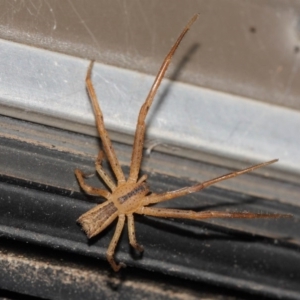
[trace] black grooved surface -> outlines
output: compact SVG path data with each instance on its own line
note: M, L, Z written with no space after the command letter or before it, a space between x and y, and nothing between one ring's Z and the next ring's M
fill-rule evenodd
M93 159L40 146L33 143L25 143L14 139L0 138L0 199L1 203L0 216L0 232L3 248L9 241L21 245L17 252L26 254L38 251L47 253L59 261L59 257L67 256L74 266L79 259L92 261L93 272L114 277L138 274L142 271L146 272L149 280L157 278L157 284L172 282L173 278L179 278L183 285L192 285L188 293L200 292L193 284L208 285L252 295L257 295L280 299L300 299L300 275L299 228L298 224L300 209L290 205L212 187L201 192L161 204L165 207L200 210L205 209L243 211L292 213L295 219L263 220L222 220L207 222L151 218L137 215L135 219L137 241L145 247L145 252L140 256L132 250L128 244L127 228L123 232L115 258L128 264L128 268L121 271L121 275L112 274L109 266L105 259L105 253L114 231L115 222L103 232L89 241L76 221L79 216L103 200L84 195L79 189L73 172L76 167L88 170L93 169ZM20 275L28 262L21 261L18 272L4 255L2 261L0 287L16 292L41 297L34 287L26 283L23 288L12 285L12 280L21 280ZM148 180L151 190L158 192L171 190L193 184L188 180L152 173ZM65 288L65 299L73 299L66 290L76 288L57 281L54 289L47 285L48 293L59 299L59 283ZM53 277L55 267L49 267L48 271L42 271L35 280L37 286L45 281L47 272ZM87 299L96 299L96 292L86 290ZM34 268L35 255L29 258L30 268ZM88 284L84 283L80 293L84 294L84 287L88 289ZM149 292L145 297L155 296L155 292ZM163 282L159 281L160 276L167 276ZM10 254L17 250L12 245ZM65 270L71 270L68 263ZM124 171L128 174L128 168L124 167ZM94 182L98 179L94 177L90 182ZM76 261L71 259L76 255ZM103 293L109 293L104 289Z

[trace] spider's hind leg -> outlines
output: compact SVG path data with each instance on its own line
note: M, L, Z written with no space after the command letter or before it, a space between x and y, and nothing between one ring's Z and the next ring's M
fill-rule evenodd
M139 245L137 242L135 232L134 222L134 218L132 214L128 214L127 216L128 220L128 228L129 242L131 246L135 249L140 252L143 252L144 250L143 246Z
M116 185L115 184L108 174L107 174L102 166L102 160L103 160L105 155L103 151L101 149L98 154L97 158L95 162L95 166L96 170L97 171L99 175L110 189L113 191L116 189Z
M84 180L86 176L85 175L82 170L76 169L75 172L76 177L78 182L80 186L88 195L97 196L101 196L107 199L110 195L110 193L106 190L93 187L87 184Z
M127 266L123 263L116 264L114 257L115 249L119 240L124 226L125 220L125 215L119 215L119 217L116 229L112 239L107 250L106 255L108 261L115 272L118 272L122 267L126 267Z

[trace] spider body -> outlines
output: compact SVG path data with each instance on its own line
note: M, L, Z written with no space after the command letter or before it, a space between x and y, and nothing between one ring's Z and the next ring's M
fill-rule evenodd
M118 214L132 214L140 207L142 199L150 192L148 185L144 182L140 182L136 183L132 183L127 185L122 185L116 188L113 194L111 194L105 203L98 205L81 216L78 220L86 234L90 238L96 235L102 231L114 221L118 216Z
M215 183L244 174L273 163L277 161L276 159L271 161L255 165L245 169L229 173L210 180L177 190L158 194L151 193L149 188L146 182L147 176L138 177L141 163L146 125L145 124L145 119L153 101L154 97L175 52L182 39L199 15L195 15L187 24L166 57L158 73L150 91L145 101L140 110L135 135L129 175L128 179L126 180L105 127L102 114L91 79L91 73L93 65L93 60L90 64L86 78L86 85L91 101L95 115L97 127L103 146L104 152L100 151L95 164L96 170L99 175L111 191L92 187L85 182L85 175L81 170L76 169L75 174L81 188L89 195L98 196L105 198L105 202L96 206L79 217L78 221L89 238L94 236L101 232L116 219L118 220L115 232L107 251L107 259L115 272L126 265L122 263L116 263L114 259L114 253L127 217L128 225L129 242L132 247L141 252L143 248L136 240L133 214L139 214L157 217L174 218L182 218L200 220L210 218L245 218L249 219L258 218L269 218L290 217L290 215L280 214L254 213L248 212L194 211L149 207L149 205L169 200L192 193L199 191ZM101 164L105 154L108 161L117 180L116 184L105 171Z

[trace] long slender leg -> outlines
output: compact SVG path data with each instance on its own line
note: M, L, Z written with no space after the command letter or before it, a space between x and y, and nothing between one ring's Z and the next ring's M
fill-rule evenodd
M181 189L169 192L158 194L153 194L149 196L144 198L142 205L147 205L161 202L173 199L182 196L199 191L205 188L218 182L226 180L243 174L248 173L254 170L268 165L274 163L278 161L278 159L277 159L270 161L255 165L245 169L229 173L201 183L199 183L195 185L190 187L186 187Z
M140 252L143 252L144 250L143 246L139 245L137 242L135 233L134 218L132 214L128 214L127 216L128 220L128 227L129 241L131 246Z
M81 170L77 169L75 170L75 174L80 186L87 194L95 196L101 196L107 199L110 195L110 193L106 190L93 187L85 183L84 178L84 174Z
M189 210L170 209L153 207L142 207L135 212L141 214L157 217L174 218L195 219L197 220L213 218L241 218L245 219L264 218L280 218L284 217L289 218L293 216L289 214L271 214L263 213L233 212L211 211L207 211L197 212Z
M86 85L92 104L96 120L97 127L103 146L105 153L113 171L119 183L125 182L125 177L122 170L114 150L110 139L106 129L104 125L103 116L102 112L100 108L94 88L91 79L91 73L94 61L91 61L87 72L86 81Z
M128 180L130 182L136 182L137 180L141 162L144 141L145 129L145 119L147 115L149 109L153 101L153 99L160 85L166 71L170 63L171 59L184 36L198 17L196 13L188 23L181 33L177 40L165 58L146 99L140 110L136 129L133 149L131 161L130 174Z
M113 237L111 241L107 250L106 255L108 261L112 267L115 272L119 271L121 267L125 267L127 266L123 263L121 263L117 264L114 259L115 248L116 248L118 242L124 226L125 220L125 215L119 215L119 217L116 229Z
M112 191L114 191L116 188L116 186L112 180L105 171L101 164L101 163L103 159L104 155L103 151L99 151L99 153L97 159L95 163L96 171L97 171L99 175L111 190Z

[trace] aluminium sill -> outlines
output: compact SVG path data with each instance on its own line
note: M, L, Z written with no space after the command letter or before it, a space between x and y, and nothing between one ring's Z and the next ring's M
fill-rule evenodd
M300 137L297 131L300 126L300 113L294 110L259 102L254 100L177 82L164 80L147 118L147 139L151 146L158 145L155 149L219 165L234 166L240 162L259 162L279 158L279 163L275 164L273 169L277 171L277 177L288 178L294 182L298 182L300 173L300 154L299 147ZM0 108L1 114L55 127L96 136L94 118L85 87L85 76L89 61L70 56L6 41L0 40L1 53L0 58ZM138 113L153 81L153 76L102 64L96 62L93 72L93 80L103 112L105 123L114 140L131 144L135 128Z

